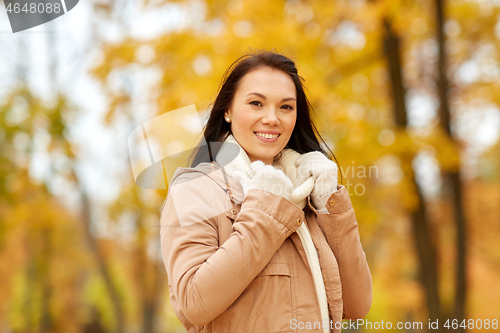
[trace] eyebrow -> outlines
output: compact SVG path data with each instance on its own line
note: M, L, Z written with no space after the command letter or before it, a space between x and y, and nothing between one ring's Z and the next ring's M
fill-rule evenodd
M265 100L267 99L265 95L259 93L253 92L246 95L248 96L253 94L258 96L264 99ZM293 97L290 97L282 99L282 103L284 101L292 100L296 100L297 99Z

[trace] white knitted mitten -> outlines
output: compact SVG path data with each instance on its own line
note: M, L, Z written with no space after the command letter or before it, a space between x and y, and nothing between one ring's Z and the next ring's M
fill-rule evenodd
M290 201L292 196L293 186L291 180L287 177L283 171L275 168L271 165L266 165L261 161L256 161L250 164L250 168L252 169L252 176L251 178L246 174L240 171L235 171L233 174L233 178L240 183L243 189L245 198L249 190L254 189L260 189L283 197Z
M330 195L337 190L337 167L336 163L329 159L322 153L318 151L314 151L302 155L296 160L297 172L297 176L299 183L312 176L315 180L315 184L311 194L311 198L315 208L323 212L326 212L326 202Z

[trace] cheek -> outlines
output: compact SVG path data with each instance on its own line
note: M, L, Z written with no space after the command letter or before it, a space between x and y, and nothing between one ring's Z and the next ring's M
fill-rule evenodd
M296 124L296 116L291 116L291 117L287 119L286 124L286 128L290 135L294 128Z
M249 113L244 113L239 115L238 116L238 117L234 119L234 121L233 125L235 125L238 129L243 131L245 130L249 130L251 129L255 122L255 121Z

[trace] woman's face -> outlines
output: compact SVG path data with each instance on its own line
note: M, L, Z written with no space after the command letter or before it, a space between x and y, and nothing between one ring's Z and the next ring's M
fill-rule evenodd
M225 118L229 117L233 136L246 152L251 161L261 160L266 164L272 164L274 157L287 145L295 125L297 115L296 104L296 91L295 86L290 76L282 71L266 67L261 67L250 72L242 77L232 101L230 109L226 111Z

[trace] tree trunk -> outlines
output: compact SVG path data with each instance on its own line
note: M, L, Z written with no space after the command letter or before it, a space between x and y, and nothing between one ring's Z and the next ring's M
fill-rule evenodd
M162 278L160 272L157 261L153 259L148 258L147 249L149 243L148 238L148 228L144 228L144 222L142 218L142 213L141 212L136 220L137 237L136 262L136 269L135 269L140 286L140 296L142 303L142 312L143 316L142 321L142 333L153 333L155 330L155 318L157 309L161 299L163 286Z
M457 238L456 241L456 266L455 299L454 318L461 322L465 317L465 308L467 284L466 281L466 223L463 210L462 191L462 184L460 176L459 168L458 171L449 171L443 172L443 178L449 182L451 186L455 225ZM444 12L445 0L436 0L436 20L437 36L439 48L438 67L438 76L437 81L440 104L440 122L443 129L450 139L456 142L456 139L451 131L451 118L448 97L449 85L447 71L446 38L444 32L444 23L445 17ZM459 326L458 331L465 332L463 328Z
M135 221L137 233L136 234L137 238L136 240L137 246L135 251L136 253L136 257L135 272L137 280L139 284L139 296L141 300L142 308L142 333L153 333L154 327L154 314L155 310L154 306L151 302L151 294L150 290L152 282L150 277L152 273L150 269L151 265L147 255L147 248L148 244L147 229L143 226L142 212L140 211Z
M52 255L51 240L51 228L45 227L40 234L42 242L42 251L40 254L39 276L42 292L40 325L39 332L42 333L47 333L53 331L53 320L50 312L52 296L52 288L50 274L50 263Z
M431 320L435 320L440 318L440 301L438 287L436 255L436 248L434 240L431 236L431 231L427 220L425 203L420 189L416 180L411 164L414 158L413 154L407 152L401 159L406 176L411 179L418 198L418 204L416 210L411 213L411 220L413 228L413 233L416 251L418 257L420 281L425 291L428 311ZM384 23L386 30L384 39L384 43L388 64L391 81L394 106L394 116L396 125L402 130L406 130L407 124L407 111L405 101L406 91L404 87L402 75L402 67L400 59L400 39L392 30L390 23L386 19Z
M104 257L98 247L97 243L90 230L92 222L91 215L91 206L87 195L74 169L73 171L73 175L79 188L81 204L81 208L82 220L87 241L89 246L98 265L101 274L103 278L111 300L116 322L116 333L124 333L124 317L122 305L118 290L113 282Z

